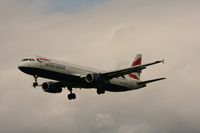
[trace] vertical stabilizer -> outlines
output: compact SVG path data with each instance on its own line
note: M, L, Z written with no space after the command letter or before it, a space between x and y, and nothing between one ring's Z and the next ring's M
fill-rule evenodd
M142 63L142 54L137 54L131 66L134 66L132 67L139 65L143 64ZM129 78L135 79L136 80L140 80L140 75L141 71L137 71L139 72L136 72L129 74Z

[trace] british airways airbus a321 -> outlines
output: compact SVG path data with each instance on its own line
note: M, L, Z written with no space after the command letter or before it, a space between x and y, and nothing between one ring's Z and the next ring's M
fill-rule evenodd
M165 79L166 78L160 78L144 81L140 81L140 75L143 69L144 69L148 66L153 65L160 63L164 63L164 60L152 62L153 63L142 64L142 55L138 53L131 66L127 68L108 72L95 69L81 66L73 64L55 60L47 58L41 57L34 57L26 58L22 59L18 67L21 71L34 77L35 81L33 84L33 88L41 86L45 92L52 93L61 93L63 88L67 87L70 92L68 96L68 100L76 99L76 95L72 91L73 88L85 88L87 89L96 88L98 94L103 94L107 91L114 92L118 92L129 91L139 89L145 87L149 83ZM44 82L43 84L39 85L37 81L38 76L39 77L50 79L55 81Z

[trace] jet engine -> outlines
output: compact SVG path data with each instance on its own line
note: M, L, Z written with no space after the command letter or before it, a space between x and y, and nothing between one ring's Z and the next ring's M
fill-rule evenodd
M87 74L85 78L85 81L88 83L98 82L102 81L102 78L100 74L94 73L89 73L91 74Z
M42 87L45 92L52 93L61 93L62 92L62 88L60 84L53 82L44 82L42 85Z

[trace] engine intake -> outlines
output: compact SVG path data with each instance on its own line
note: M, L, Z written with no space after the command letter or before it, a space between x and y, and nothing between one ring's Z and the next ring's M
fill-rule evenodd
M88 74L87 74L85 78L86 82L89 83L98 82L102 81L100 74L92 73Z
M61 85L57 84L59 83L51 82L44 82L42 85L42 87L45 92L52 93L61 93L62 92L62 88Z

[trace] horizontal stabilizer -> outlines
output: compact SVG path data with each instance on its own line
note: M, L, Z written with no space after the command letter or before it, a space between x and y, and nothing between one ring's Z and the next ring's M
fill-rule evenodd
M167 78L157 78L159 79L155 79L144 81L138 82L138 85L142 84L146 84L158 81L166 79Z

